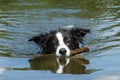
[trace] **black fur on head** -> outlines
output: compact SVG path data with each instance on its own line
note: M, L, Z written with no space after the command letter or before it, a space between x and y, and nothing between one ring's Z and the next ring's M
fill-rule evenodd
M71 28L71 33L73 37L73 39L74 37L76 41L77 40L82 43L83 39L83 38L86 34L91 32L90 29L77 28L73 28L72 30Z
M55 53L56 50L59 44L58 40L56 36L57 31L58 32L61 32L63 35L64 42L69 49L72 50L78 48L79 48L79 43L81 43L82 45L83 37L88 33L90 33L90 30L88 29L75 28L69 29L65 29L61 28L63 29L60 28L60 29L49 31L51 32L46 33L42 33L29 39L29 41L33 41L37 44L42 48L42 53Z
M28 41L33 41L41 47L43 47L47 42L48 37L49 37L47 33L43 34L40 34L29 39Z
M53 33L55 32L53 31L49 32L51 33L42 33L29 39L28 41L33 41L39 46L41 47L39 48L43 48L42 49L41 53L51 53L55 52L55 46L52 45L56 44L54 40L55 40L54 37Z

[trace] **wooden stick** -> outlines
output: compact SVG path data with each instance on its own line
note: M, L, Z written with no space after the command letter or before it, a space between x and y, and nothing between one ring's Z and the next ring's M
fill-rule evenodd
M71 52L70 56L74 56L74 55L83 53L84 52L88 52L90 50L89 47L90 46L85 46L87 47L79 48L80 49L71 50ZM49 54L22 54L18 56L21 57L39 57L50 56L54 56L56 54L51 54L47 53Z
M85 47L73 50L71 50L71 56L85 52L87 52L91 49L88 48L90 47L88 46Z
M90 51L90 50L89 46L87 46L85 47L73 50L71 50L71 52L70 56L73 56L77 54L81 54L81 53ZM35 56L46 56L53 55L55 54L38 54Z

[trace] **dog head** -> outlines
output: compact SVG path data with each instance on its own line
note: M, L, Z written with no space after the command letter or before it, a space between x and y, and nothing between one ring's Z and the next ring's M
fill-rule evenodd
M89 29L73 28L69 30L67 29L61 29L53 30L48 33L44 33L37 36L33 37L30 39L29 40L29 41L33 41L39 45L42 49L42 53L46 53L50 54L51 53L55 53L57 57L58 56L70 56L70 50L76 49L79 48L79 43L83 44L82 43L83 41L83 37L88 33L90 33L90 30Z

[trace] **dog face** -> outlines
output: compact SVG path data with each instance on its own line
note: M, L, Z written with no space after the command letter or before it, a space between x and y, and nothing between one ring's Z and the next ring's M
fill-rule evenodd
M57 57L58 56L70 56L70 50L76 49L79 48L79 43L81 43L82 45L83 39L83 38L86 34L90 32L90 31L89 29L73 28L70 30L64 29L60 29L51 31L48 33L41 34L37 36L33 37L30 39L29 40L29 41L33 41L39 45L42 49L42 53L46 53L50 54L51 53L55 53Z

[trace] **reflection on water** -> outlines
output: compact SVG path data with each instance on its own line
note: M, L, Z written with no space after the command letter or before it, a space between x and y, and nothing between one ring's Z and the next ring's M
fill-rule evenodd
M57 73L63 73L64 67L70 63L70 58L64 58L64 59L63 61L62 57L59 57L56 59L58 64L58 68L56 72ZM64 64L64 62L65 62L65 63Z
M48 70L53 72L54 73L60 73L75 74L88 74L94 72L95 70L86 69L86 65L90 64L89 63L89 61L83 58L70 58L60 57L50 56L46 56L44 57L40 57L32 59L29 60L30 65L30 69L35 70L43 70L47 71Z

